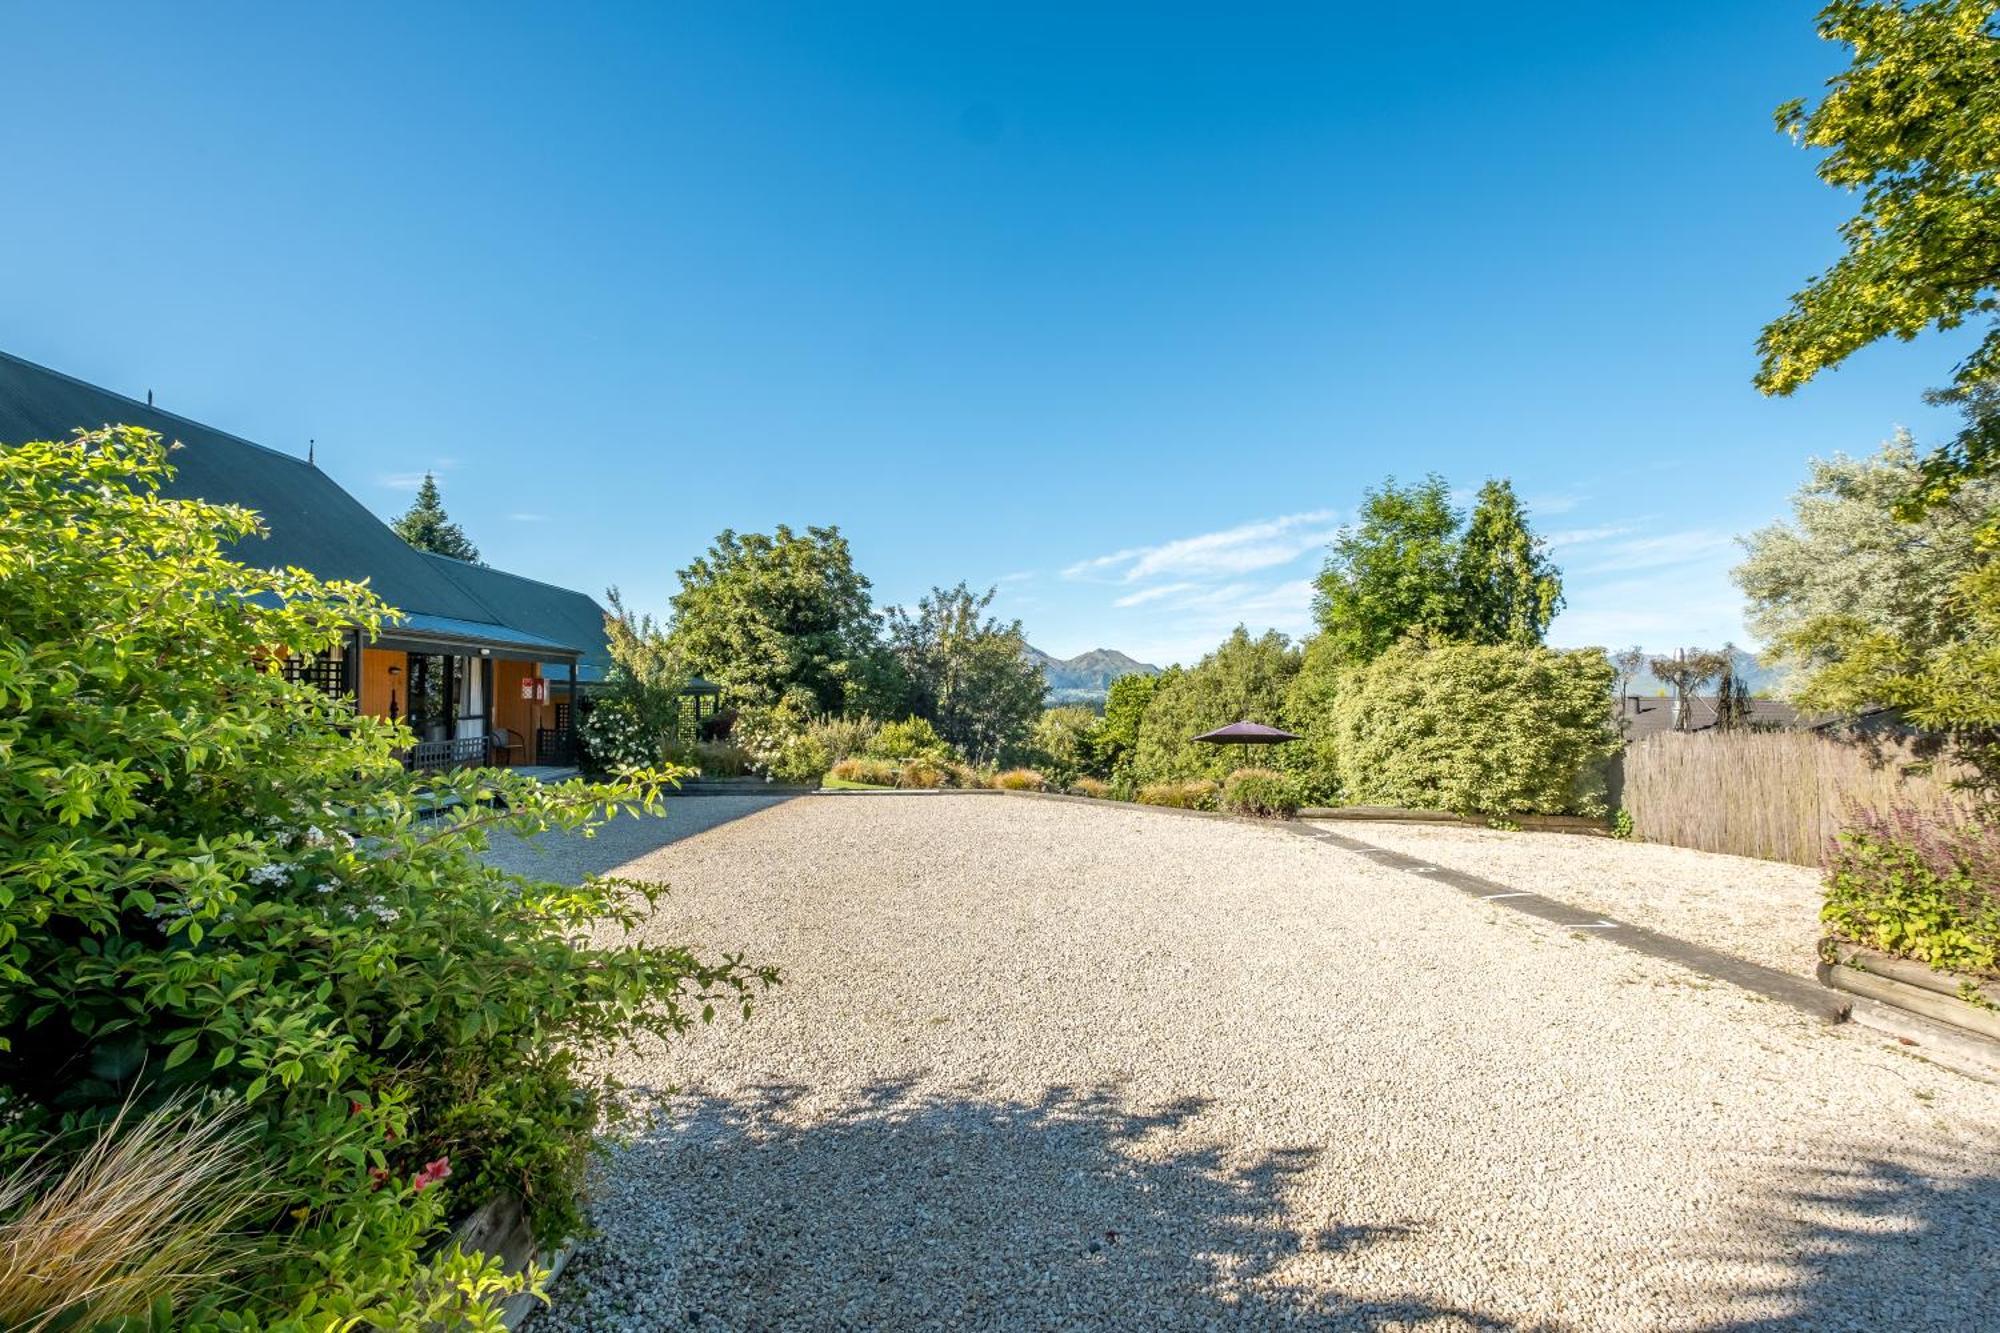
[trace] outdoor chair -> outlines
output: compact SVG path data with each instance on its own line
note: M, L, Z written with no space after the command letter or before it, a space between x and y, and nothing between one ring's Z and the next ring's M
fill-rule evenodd
M519 751L523 762L527 756L526 746L522 739L510 730L505 728L494 728L490 733L489 738L492 752L496 761L510 765L514 762L511 757L512 752Z

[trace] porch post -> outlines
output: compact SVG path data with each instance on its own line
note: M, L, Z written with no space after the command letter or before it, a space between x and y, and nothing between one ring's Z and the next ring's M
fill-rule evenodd
M569 702L567 751L572 763L580 762L578 735L580 727L580 701L577 682L577 661L573 657L568 664L568 680Z

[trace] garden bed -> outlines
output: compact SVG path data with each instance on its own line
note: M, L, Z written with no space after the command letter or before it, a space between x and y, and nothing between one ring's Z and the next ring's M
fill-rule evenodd
M1869 999L2000 1042L2000 980L1936 971L1916 961L1901 959L1860 945L1829 939L1824 942L1817 976L1825 986Z

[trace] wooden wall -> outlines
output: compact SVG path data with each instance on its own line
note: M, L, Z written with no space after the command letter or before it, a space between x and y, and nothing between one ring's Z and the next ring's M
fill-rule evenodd
M359 681L358 713L377 716L387 716L391 693L392 678L387 674L391 666L399 668L403 674L393 678L400 717L406 712L407 668L407 653L364 646Z
M553 724L553 705L523 700L521 696L521 681L539 678L539 664L532 662L495 659L493 666L494 695L493 708L494 726L514 732L528 751L531 763L536 730L541 726Z
M538 663L492 658L492 690L491 712L494 727L513 731L526 749L527 762L532 762L535 733L540 726L554 726L555 706L521 699L521 680L539 677ZM407 716L408 656L404 651L364 646L359 681L359 712L386 718L393 684L399 716ZM402 673L393 679L387 674L392 665Z

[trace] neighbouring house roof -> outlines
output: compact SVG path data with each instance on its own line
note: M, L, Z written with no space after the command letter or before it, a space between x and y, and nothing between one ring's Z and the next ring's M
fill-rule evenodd
M1622 695L1619 700L1618 718L1628 742L1675 730L1676 700L1670 696ZM1793 705L1770 699L1751 698L1745 724L1770 728L1794 728L1815 725L1821 718L1803 714ZM1693 696L1688 700L1689 716L1686 730L1697 731L1714 728L1717 716L1717 696Z
M269 533L237 543L234 558L262 567L298 566L324 579L363 581L405 616L387 635L509 649L560 661L603 652L602 611L591 635L585 635L580 607L569 605L561 618L546 614L557 593L572 603L596 607L585 595L474 566L487 580L464 577L449 562L418 552L322 471L301 459L0 352L0 443L66 438L76 430L121 424L145 427L180 445L170 457L176 473L164 494L243 506L261 514Z
M419 553L448 576L489 606L505 607L509 623L554 643L571 645L580 651L576 675L580 683L601 683L611 665L604 609L586 594L494 568L432 553ZM554 675L567 670L566 661Z

